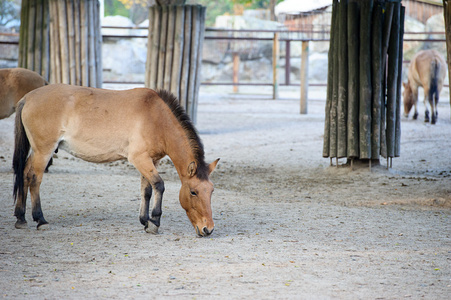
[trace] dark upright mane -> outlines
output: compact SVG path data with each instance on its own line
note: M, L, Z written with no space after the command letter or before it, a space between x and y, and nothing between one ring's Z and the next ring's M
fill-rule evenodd
M204 180L208 179L208 167L204 160L204 152L203 145L197 132L189 117L186 113L183 107L180 106L179 101L173 94L166 90L158 90L156 91L159 96L168 106L184 130L189 140L190 145L197 165L197 171L196 175L199 179Z

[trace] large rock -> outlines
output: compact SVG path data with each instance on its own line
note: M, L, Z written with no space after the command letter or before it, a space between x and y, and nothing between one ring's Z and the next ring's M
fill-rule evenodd
M403 51L404 59L409 60L419 51L424 47L424 41L404 41L403 46ZM411 17L407 16L405 17L404 30L406 32L425 32L425 25L419 21ZM426 39L428 35L424 34L404 34L404 40L409 39Z
M426 25L426 31L431 33L436 32L445 32L444 15L442 14L437 14L432 16L427 20ZM446 57L446 43L442 42L426 42L425 44L425 48L430 49L435 49L445 57ZM446 39L446 38L445 34L429 34L427 39Z

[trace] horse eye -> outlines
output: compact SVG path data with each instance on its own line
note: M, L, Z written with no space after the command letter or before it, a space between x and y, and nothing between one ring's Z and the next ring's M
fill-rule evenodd
M191 190L190 192L191 196L197 196L197 193L195 191Z

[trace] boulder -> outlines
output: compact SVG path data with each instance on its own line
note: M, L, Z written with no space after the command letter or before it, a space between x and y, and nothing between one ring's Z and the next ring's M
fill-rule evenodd
M429 34L427 39L446 39L446 35L444 33L445 29L444 18L444 14L437 14L432 16L427 20L426 25L425 31L433 33L434 32L443 32L443 34ZM446 57L446 43L442 42L425 42L425 49L435 49L445 57Z

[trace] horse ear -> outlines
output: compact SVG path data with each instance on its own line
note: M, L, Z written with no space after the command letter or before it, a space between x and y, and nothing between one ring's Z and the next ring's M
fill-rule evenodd
M406 86L408 85L404 82L402 82L404 88L408 87Z
M188 174L191 178L192 177L197 173L197 166L195 162L194 161L190 163L188 167Z
M213 162L209 164L209 175L213 172L217 165L220 159L219 157L218 159Z

